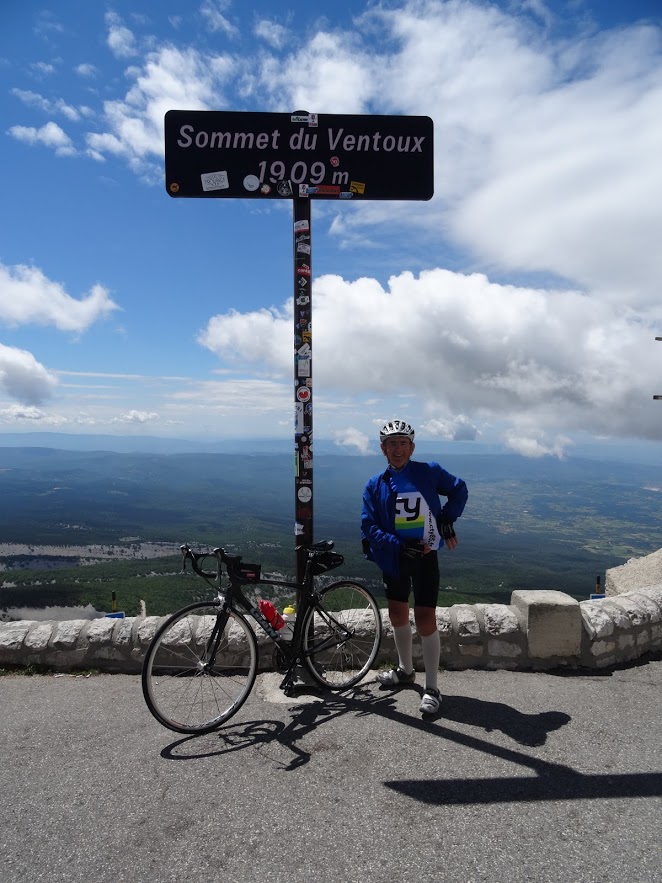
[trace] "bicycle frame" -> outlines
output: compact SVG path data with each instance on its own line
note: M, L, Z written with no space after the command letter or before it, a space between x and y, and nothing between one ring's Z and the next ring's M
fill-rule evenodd
M350 637L349 631L326 611L320 608L311 570L311 558L307 560L303 583L281 580L244 578L237 573L240 558L226 555L222 548L214 549L212 553L217 562L217 574L212 574L201 570L197 565L197 559L204 556L197 555L187 547L182 547L184 562L189 559L195 572L207 581L212 578L219 582L215 587L221 609L208 643L208 664L213 666L220 638L226 625L229 610L250 615L282 654L288 664L285 676L280 686L286 693L293 687L295 670L302 660L337 644L337 637L332 636L313 646L304 649L302 629L309 609L316 609L321 612L324 618ZM248 599L242 590L243 585L255 586L260 585L278 586L296 591L300 605L291 641L283 641L281 632L273 627L255 604ZM222 570L225 563L229 584L225 590L221 588Z
M309 684L336 691L351 688L367 674L377 656L382 633L382 621L379 606L367 587L346 578L318 585L317 577L341 565L344 557L333 551L334 543L329 540L298 548L307 555L303 580L271 579L261 573L261 565L242 563L242 556L226 554L222 548L195 552L187 545L181 546L184 569L187 561L213 592L212 597L201 598L168 616L158 627L146 651L141 679L144 698L150 711L159 722L176 732L193 733L209 732L234 715L249 696L259 669L260 649L255 635L259 627L276 649L272 667L286 673L279 687L290 697L298 684ZM284 596L296 591L299 610L291 642L269 622L259 606L257 586L277 587ZM302 679L301 670L311 679Z

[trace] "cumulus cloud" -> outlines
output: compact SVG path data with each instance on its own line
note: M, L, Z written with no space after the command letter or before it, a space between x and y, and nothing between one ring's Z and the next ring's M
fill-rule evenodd
M459 414L452 419L445 420L434 418L424 422L421 426L421 430L428 435L434 438L440 438L445 440L460 441L474 441L480 434L480 432L472 420L463 414Z
M95 322L120 308L113 302L104 286L93 285L88 294L81 299L74 298L66 292L61 284L48 279L39 268L20 265L11 267L0 264L0 321L12 326L29 324L52 325L62 331L82 332Z
M54 149L56 154L62 156L74 156L76 151L70 137L55 123L50 121L40 128L21 126L13 126L8 130L9 134L17 140L22 141L31 145L40 144Z
M274 111L304 108L315 112L425 114L435 121L435 197L428 203L359 202L343 206L330 222L330 234L347 249L383 248L385 234L416 245L419 254L436 255L435 246L459 248L453 265L481 269L481 274L431 269L417 277L403 272L388 281L324 276L314 282L315 380L340 396L377 397L365 413L372 420L388 395L414 396L424 414L424 432L441 439L468 439L497 424L507 424L506 444L530 456L562 453L573 430L660 439L659 412L650 400L650 348L662 322L658 287L662 272L662 218L657 194L662 191L662 47L659 28L645 24L604 31L555 31L556 17L544 0L525 0L501 5L463 0L407 0L398 4L368 4L364 15L343 30L319 22L295 44L274 21L258 20L253 30L262 42L256 52L233 56L202 51L196 46L151 43L145 58L131 57L138 43L116 14L107 15L109 44L119 58L131 58L126 95L104 103L103 128L86 136L91 157L120 156L140 174L163 155L163 113L172 107L205 109L230 107L227 91L234 80L242 99ZM274 394L290 405L292 302L267 309L212 317L198 339L230 367L251 366L258 379L214 387L215 406L234 414L236 390L258 408L263 377L278 378L274 388L263 387L265 408ZM29 144L45 144L64 154L74 146L55 122L41 128L13 127L9 134ZM226 2L203 0L200 11L212 32L235 36ZM19 98L47 110L46 100L27 92ZM508 273L530 284L498 284Z
M273 56L263 57L255 85L275 109L281 111L300 109L321 113L362 113L375 94L376 84L373 72L377 62L373 51L362 45L359 38L354 34L319 31L297 51L284 59Z
M371 441L368 435L358 429L351 427L333 431L332 436L337 446L350 449L359 454L367 455L375 452L371 448Z
M55 376L36 360L32 354L24 350L6 346L0 343L0 385L8 396L27 405L37 405L50 396L57 382ZM33 410L33 419L38 412Z
M89 63L82 63L75 67L75 72L81 77L90 79L96 77L98 71L97 67L93 64Z
M163 119L169 109L208 109L221 102L219 90L234 68L233 59L220 55L204 55L193 49L180 49L170 46L164 46L149 54L143 66L132 70L131 78L134 82L124 99L108 101L104 104L104 115L110 131L86 134L88 148L98 155L109 153L124 157L138 170L143 170L145 162L163 155Z
M254 35L263 40L276 49L282 48L286 41L288 33L287 29L283 26L273 21L265 19L261 19L256 24L254 28Z
M545 442L539 432L532 435L526 435L514 428L504 433L505 446L514 452L529 458L540 458L546 456L564 457L568 448L573 445L572 439L559 435L550 442Z
M133 32L123 24L120 16L113 12L108 12L105 17L108 30L107 40L107 44L113 54L119 58L127 58L136 55L138 51L135 38Z
M111 423L136 424L140 425L155 421L159 419L159 414L156 412L150 412L140 411L133 409L126 413L112 419Z
M436 195L431 203L399 205L397 213L433 241L450 234L483 268L545 273L645 310L657 308L657 281L662 273L662 216L653 195L662 189L662 126L662 75L660 29L643 25L589 34L554 36L554 18L544 1L528 0L504 9L494 4L411 0L395 7L372 5L350 31L318 26L299 44L283 43L283 27L267 19L258 20L254 31L273 48L238 57L206 53L193 46L159 45L125 72L132 84L125 96L105 103L106 130L86 134L90 155L97 159L109 154L123 157L140 173L147 162L163 154L163 114L171 107L205 109L228 107L224 87L233 76L254 103L281 111L303 108L318 112L428 114L436 123ZM330 229L347 248L363 248L378 230L393 229L394 211L389 203L366 202L346 207ZM224 14L229 4L207 0L200 9L211 28L228 33L234 31ZM15 128L15 137L48 143L62 151L72 148L58 131ZM106 18L122 52L134 51L116 13Z
M437 269L415 276L407 272L391 278L386 289L373 279L363 278L352 282L331 275L318 278L314 292L314 358L316 382L340 395L412 395L427 415L426 431L434 436L459 440L475 438L484 423L528 421L527 437L583 430L590 433L661 438L659 416L650 406L648 363L655 333L638 318L606 302L597 302L575 290L546 290L495 284L482 274L468 275ZM218 355L226 366L252 365L256 371L291 375L292 301L280 308L241 313L235 310L211 318L198 341Z

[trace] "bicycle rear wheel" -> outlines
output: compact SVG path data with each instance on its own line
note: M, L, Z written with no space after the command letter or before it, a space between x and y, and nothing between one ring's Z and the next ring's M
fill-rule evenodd
M223 612L219 603L207 602L188 606L171 616L158 630L148 648L143 664L142 687L147 706L156 719L167 728L182 733L203 733L215 729L237 712L248 696L255 680L257 668L257 643L254 633L243 616L235 611Z
M320 601L318 606L308 609L302 626L303 632L304 663L313 678L322 685L332 689L343 689L354 685L366 675L377 656L382 636L382 622L378 605L371 593L361 584L343 580L332 584L319 592Z

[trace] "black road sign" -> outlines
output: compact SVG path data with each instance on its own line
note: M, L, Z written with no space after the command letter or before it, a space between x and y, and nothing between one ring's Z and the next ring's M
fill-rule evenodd
M250 198L265 199L302 197L351 200L429 200L433 194L433 122L427 116L395 116L268 113L170 110L165 117L166 190L172 197Z

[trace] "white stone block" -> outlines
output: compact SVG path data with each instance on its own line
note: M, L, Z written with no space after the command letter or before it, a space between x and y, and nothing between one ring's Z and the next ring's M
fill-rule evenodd
M612 641L594 641L591 646L590 651L593 656L601 656L605 653L612 653L615 649L615 643Z
M151 616L141 620L141 621L137 629L137 636L140 644L144 646L150 643L156 631L158 626L161 621L161 617Z
M452 631L452 627L449 609L447 608L436 608L436 621L438 630L442 639L451 635Z
M658 606L646 593L640 592L633 592L628 596L646 612L649 622L654 623L660 622L662 619L662 615Z
M644 612L628 594L620 596L614 599L612 603L622 609L629 619L632 627L638 627L647 622L647 618Z
M511 605L521 612L526 626L529 656L533 658L568 657L579 656L581 649L582 620L579 602L562 592L547 590L519 590L512 593Z
M117 622L116 619L103 617L91 621L90 625L85 638L91 643L110 642L113 630Z
M601 603L602 610L607 611L613 622L616 627L621 629L628 630L633 626L630 620L621 605L605 598Z
M635 642L633 634L625 634L627 635L622 635L617 638L617 644L619 650L623 650L630 647L634 647Z
M616 595L635 590L647 586L662 585L662 548L645 557L631 559L623 565L607 570L605 581L605 590L607 595Z
M29 650L34 652L43 650L47 647L52 635L54 627L54 622L42 622L35 623L26 636L24 643L24 647Z
M451 609L456 618L458 636L461 638L480 636L480 627L475 610L469 605L460 604L454 605Z
M89 621L79 619L60 622L56 623L56 627L51 642L51 646L56 649L66 650L74 648L82 630Z
M125 647L132 644L132 636L133 626L135 621L134 617L118 620L118 626L114 636L114 642L117 647Z
M5 650L12 651L20 648L30 628L34 623L31 621L20 621L16 622L5 623L0 625L0 651Z
M580 603L580 608L584 625L588 634L592 639L608 637L614 633L614 622L609 613L608 609L603 608L600 602L595 602L585 601Z
M475 604L476 609L482 613L486 632L491 635L504 635L515 634L520 631L519 621L512 608L506 605L498 604Z

